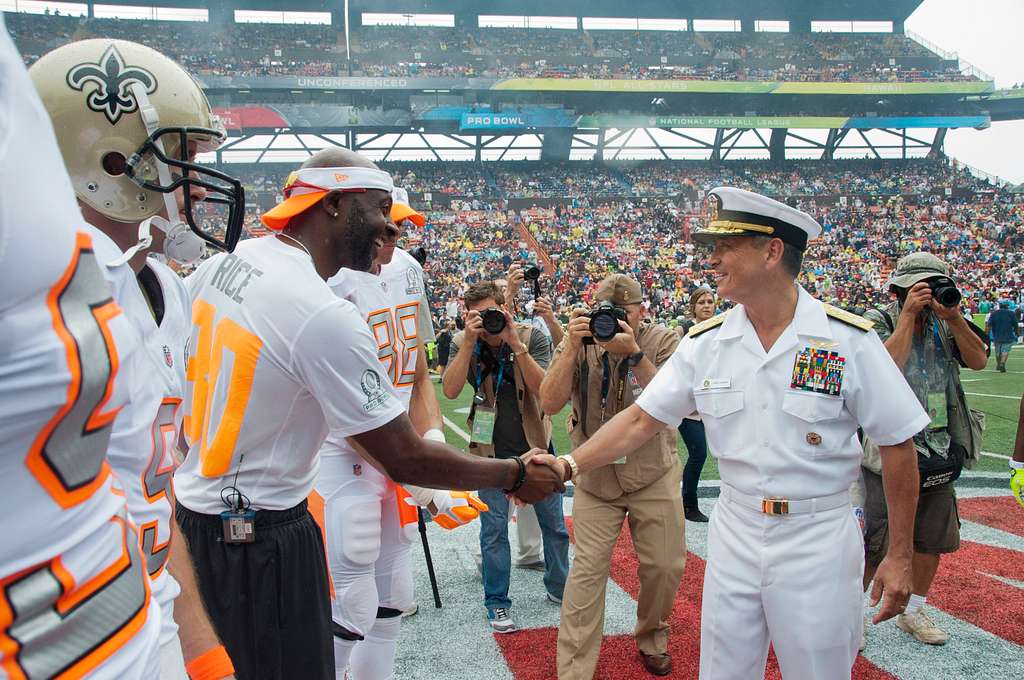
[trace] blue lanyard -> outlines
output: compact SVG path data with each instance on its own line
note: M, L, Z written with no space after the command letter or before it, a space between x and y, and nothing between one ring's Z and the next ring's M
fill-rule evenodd
M481 375L480 368L480 347L479 343L474 348L474 382L475 392L479 393L481 385L487 374ZM498 375L495 379L494 395L496 401L504 379L505 369L505 362L503 356L499 361Z

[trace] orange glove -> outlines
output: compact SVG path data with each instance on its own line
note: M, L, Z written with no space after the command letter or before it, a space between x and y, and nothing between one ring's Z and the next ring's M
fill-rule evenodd
M432 503L436 510L433 514L434 521L445 529L450 530L469 523L478 517L481 512L487 512L490 507L470 492L460 491L435 491Z

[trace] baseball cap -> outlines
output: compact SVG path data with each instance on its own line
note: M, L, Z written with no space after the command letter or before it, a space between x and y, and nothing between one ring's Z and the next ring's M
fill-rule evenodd
M809 240L818 236L822 230L820 224L808 214L778 201L756 193L733 187L716 187L708 193L707 201L710 211L710 216L707 224L693 232L693 240L699 243L708 243L719 237L734 236L771 236L804 251Z
M328 193L335 190L357 192L375 189L391 192L395 188L390 174L378 169L362 167L336 167L334 168L303 168L290 173L283 188L285 200L261 216L261 222L271 230L283 230L288 224L290 219L306 211Z
M425 216L411 207L411 203L409 199L408 191L404 188L396 187L392 192L392 199L393 201L390 214L392 221L397 225L407 219L411 221L418 227L423 227L426 222Z
M889 288L897 287L907 289L921 281L940 276L949 277L948 268L946 264L936 256L927 252L917 252L905 256L898 261L896 269L888 284Z
M611 274L601 281L595 293L595 299L599 301L609 301L615 305L639 304L643 301L642 288L638 282L625 274Z

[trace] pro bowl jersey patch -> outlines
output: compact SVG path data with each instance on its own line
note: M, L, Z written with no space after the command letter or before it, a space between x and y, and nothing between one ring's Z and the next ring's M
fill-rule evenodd
M845 365L845 357L839 356L838 352L811 347L806 347L796 354L790 388L797 389L834 396L840 395Z

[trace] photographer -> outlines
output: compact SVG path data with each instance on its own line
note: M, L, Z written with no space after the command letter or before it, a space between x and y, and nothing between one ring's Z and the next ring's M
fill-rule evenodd
M671 672L671 659L668 652L669 617L685 564L684 520L680 490L681 467L672 430L666 428L644 445L610 465L581 474L576 484L573 508L576 554L565 593L557 650L558 678L588 680L594 675L602 638L605 598L612 551L627 515L639 562L640 597L635 637L646 669L659 676ZM552 365L541 386L541 404L548 415L558 413L571 397L570 433L574 447L583 444L605 421L632 404L680 342L675 332L646 320L640 284L624 274L606 276L594 294L600 305L590 313L574 310L566 338L558 348Z
M930 253L921 252L902 257L888 286L897 299L884 309L871 309L866 314L932 422L913 438L918 454L921 485L914 526L913 586L911 599L904 613L898 617L897 626L924 644L943 645L948 639L947 633L934 624L922 608L942 555L959 549L959 521L953 484L965 463L969 466L980 450L980 428L968 408L959 377L960 366L981 371L987 363L986 346L960 312L960 296L944 262ZM888 524L878 448L867 438L864 459L866 558L864 581L866 589L888 548Z
M496 279L495 283L504 296L509 306L516 314L519 310L517 298L519 290L525 281L529 281L534 287L534 300L526 305L526 313L532 317L532 324L542 332L550 341L552 347L557 347L561 342L564 336L564 331L556 317L550 299L540 295L540 288L537 282L542 272L539 266L514 263L508 267L505 279Z
M494 283L486 282L471 285L464 295L464 329L452 339L450 360L442 380L443 391L448 400L457 398L468 382L475 392L468 421L472 433L468 452L485 457L512 458L535 447L550 449L551 422L541 411L538 394L550 356L549 342L539 331L527 324L517 324L504 304L505 298ZM507 633L515 630L508 594L511 564L507 527L509 502L501 489L482 489L479 496L491 509L481 515L480 545L483 558L482 571L488 620L496 633ZM544 583L549 601L561 603L568 567L568 534L565 526L561 495L555 495L533 506L541 529L544 551Z

